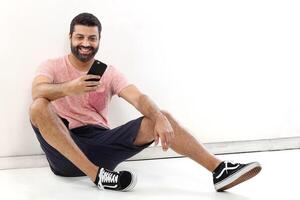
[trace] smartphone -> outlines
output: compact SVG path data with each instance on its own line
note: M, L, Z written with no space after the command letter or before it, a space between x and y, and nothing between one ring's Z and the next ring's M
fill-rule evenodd
M102 77L102 76L104 73L107 67L107 65L98 60L95 60L88 72L87 74L90 75L98 75ZM90 79L85 80L87 81L98 81L101 79L97 79L94 78Z

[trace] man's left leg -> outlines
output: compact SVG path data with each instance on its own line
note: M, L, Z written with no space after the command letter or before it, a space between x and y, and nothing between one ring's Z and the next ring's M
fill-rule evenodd
M174 131L175 136L172 142L171 147L176 153L186 156L192 159L204 167L208 170L212 172L221 162L219 159L212 154L200 143L184 128L166 111L161 111L167 118L171 124ZM138 134L134 143L134 144L138 145L142 145L154 139L153 134L154 125L152 121L148 118L144 117Z
M215 187L217 191L222 191L230 188L240 183L253 177L259 172L261 168L259 163L242 164L237 163L221 162L217 157L212 154L199 142L182 126L177 122L171 114L165 111L161 111L167 118L171 124L174 131L175 136L172 141L171 148L176 152L180 154L188 157L192 159L201 165L214 174L214 179ZM152 121L144 116L140 129L134 143L136 145L142 145L154 139L153 133L154 125ZM235 174L234 176L231 174Z

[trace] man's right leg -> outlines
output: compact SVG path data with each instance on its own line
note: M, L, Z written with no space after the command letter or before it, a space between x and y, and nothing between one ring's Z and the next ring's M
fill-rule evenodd
M47 99L41 98L37 98L32 104L30 108L30 119L33 125L37 127L40 131L43 137L47 142L49 144L63 155L68 159L83 172L94 182L98 171L99 167L95 165L89 160L75 143L70 135L69 131L64 124L58 115L54 111L50 103Z

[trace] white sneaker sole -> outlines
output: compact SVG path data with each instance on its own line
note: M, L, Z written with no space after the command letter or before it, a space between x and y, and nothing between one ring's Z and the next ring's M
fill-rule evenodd
M239 171L229 177L225 179L219 183L215 184L215 188L218 192L226 190L249 179L257 175L261 170L261 166L258 162L254 162L243 168Z

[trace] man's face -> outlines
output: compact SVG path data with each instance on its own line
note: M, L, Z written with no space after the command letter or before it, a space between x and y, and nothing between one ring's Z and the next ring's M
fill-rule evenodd
M99 46L100 37L99 36L98 27L96 26L88 27L90 26L79 25L75 25L74 30L74 31L71 36L70 34L71 50L72 54L78 59L83 62L87 62L94 58L94 57L98 50Z

